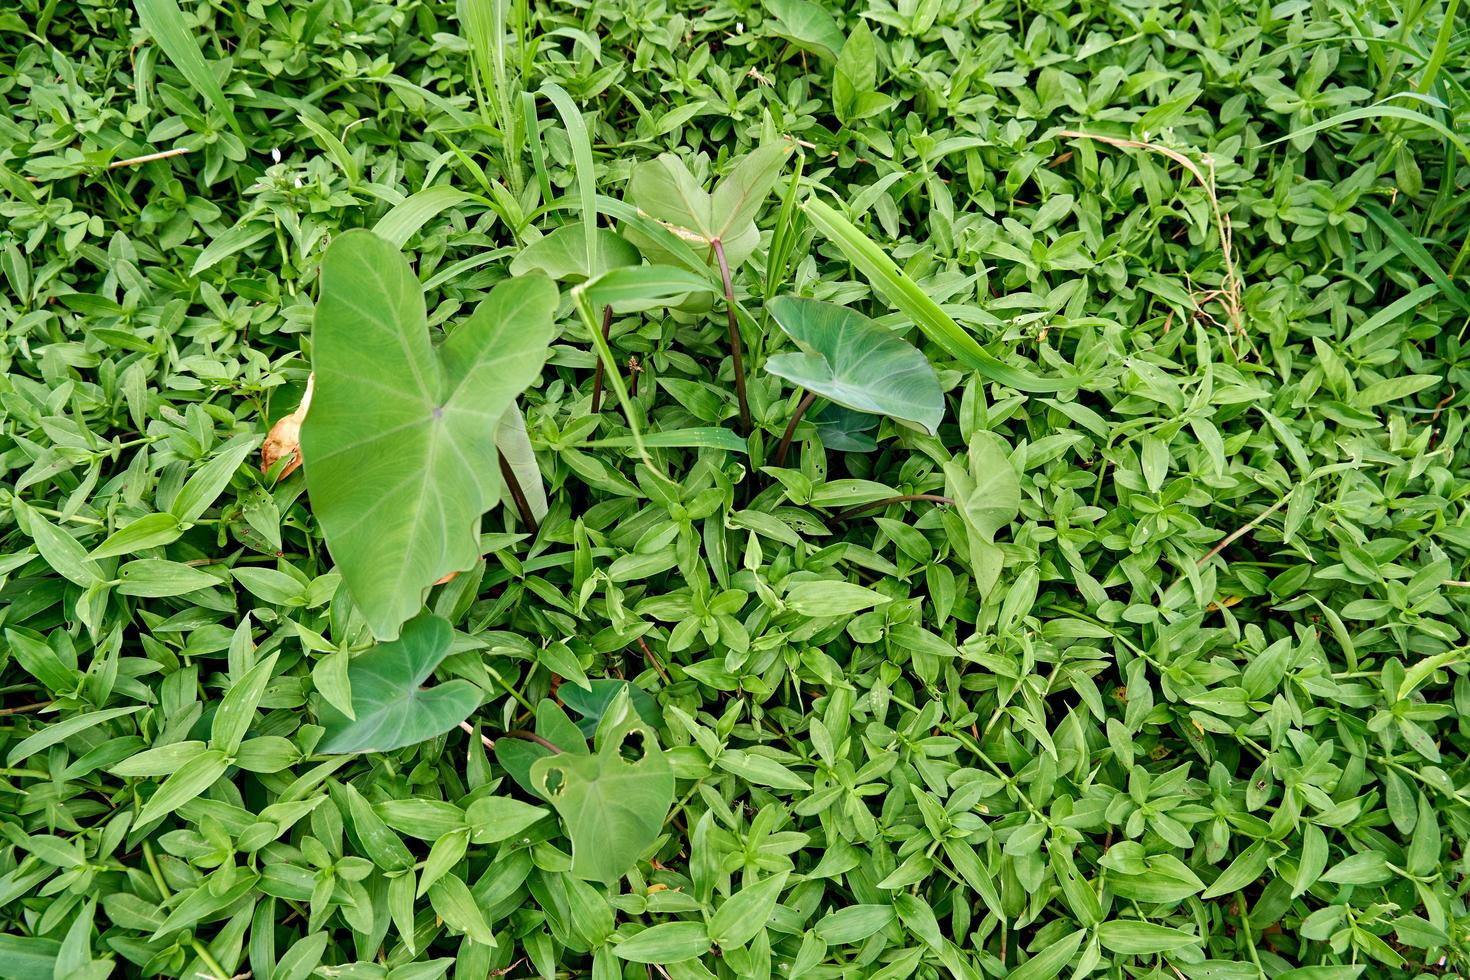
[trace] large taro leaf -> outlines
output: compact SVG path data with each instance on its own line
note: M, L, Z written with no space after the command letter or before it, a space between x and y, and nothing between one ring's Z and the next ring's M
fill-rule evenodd
M669 763L657 743L655 733L636 713L626 692L620 692L608 709L599 730L594 754L564 752L539 758L531 767L531 781L537 792L551 802L564 823L572 842L572 873L581 878L612 884L629 871L660 834L667 814L674 801L674 776Z
M326 732L316 751L324 753L384 752L430 739L462 723L481 703L480 691L467 680L454 679L426 689L421 686L451 651L452 630L448 621L425 612L404 624L398 639L380 645L352 660L348 666L353 718L324 702L318 716Z
M926 357L910 344L855 311L842 306L811 299L785 296L773 299L768 308L779 327L801 347L803 352L772 355L765 363L768 371L851 410L884 415L921 426L933 434L944 415L943 395L937 375Z
M350 231L336 238L324 256L313 335L314 396L300 435L309 497L337 567L376 638L393 639L402 623L420 609L426 588L449 573L468 570L477 559L480 516L500 499L502 486L494 440L497 424L516 397L540 372L552 334L557 290L543 275L526 275L500 284L437 350L431 341L420 284L400 251L368 231Z
M710 243L719 239L730 269L735 269L748 258L760 241L755 219L793 147L784 141L762 144L742 158L711 192L707 194L679 156L666 153L633 168L627 192L628 201L649 217L661 222L696 249L713 257ZM651 262L677 265L677 259L669 255L649 237L630 224L623 231Z

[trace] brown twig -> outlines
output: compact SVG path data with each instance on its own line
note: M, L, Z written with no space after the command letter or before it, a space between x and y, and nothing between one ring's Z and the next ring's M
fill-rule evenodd
M494 750L496 741L481 733L479 737L486 749ZM459 726L462 729L467 733L473 735L475 734L475 730L468 721L462 721Z
M717 237L710 241L721 273L727 308L729 337L730 341L734 377L742 428L742 434L748 436L752 426L746 391L743 367L743 350L736 312L732 280L722 243Z
M535 733L524 729L513 729L505 732L504 736L532 742L550 750L554 754L561 754L562 750L558 746Z
M23 705L11 708L0 709L0 716L7 716L38 711L50 706L54 702L48 701Z
M144 164L183 155L192 152L191 148L176 147L171 149L108 163L105 169L109 171L125 167ZM26 176L29 182L37 182L39 178L32 176Z
M1287 503L1292 495L1288 493L1245 525L1232 532L1219 542L1208 552L1196 562L1201 567L1235 541L1248 534L1269 516L1274 513Z
M519 514L522 521L529 530L533 538L539 531L539 527L531 510L526 496L504 454L498 452L500 472Z
M591 405L592 414L596 414L600 409L604 375L604 365L602 360L599 356L595 369ZM604 305L602 324L602 335L605 342L610 341L610 330L613 313L611 304Z
M638 636L637 642L647 658L653 665L656 671L663 680L665 684L670 684L672 681L657 657L652 651L642 637Z
M952 505L956 502L947 496L932 494L906 494L882 499L855 506L834 515L833 520L838 521L844 521L864 511L899 503L918 501L927 501L942 504Z
M111 170L129 166L144 164L183 155L192 152L190 148L182 147L176 147L171 149L113 162L108 164L107 169Z
M785 430L773 461L776 466L783 466L797 425L816 397L815 393L808 391L804 395L794 411Z
M1073 130L1062 130L1056 134L1060 137L1086 139L1122 148L1143 149L1158 153L1180 164L1199 182L1208 196L1217 227L1225 269L1224 284L1222 289L1199 294L1195 302L1205 302L1218 298L1224 306L1236 332L1256 349L1245 331L1243 306L1241 301L1244 285L1236 267L1233 249L1232 226L1220 207L1217 191L1213 158L1207 155L1204 159L1208 172L1208 177L1194 161L1179 151L1154 143L1113 137Z

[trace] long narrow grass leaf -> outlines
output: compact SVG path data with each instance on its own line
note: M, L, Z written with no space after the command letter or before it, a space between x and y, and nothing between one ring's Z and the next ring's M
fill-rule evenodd
M449 208L478 199L474 194L446 185L438 185L414 193L396 205L380 218L373 228L373 233L400 248L429 221Z
M142 27L152 37L189 84L203 97L209 106L222 114L236 134L242 134L231 103L188 27L183 12L175 0L133 0Z
M1077 381L1041 378L1006 364L988 352L893 262L883 250L837 210L814 198L808 198L802 206L813 225L838 246L847 257L890 302L911 318L929 339L987 379L1027 392L1056 392L1073 390L1080 386Z
M1461 136L1441 122L1421 112L1388 103L1388 99L1368 106L1345 111L1263 144L1263 148L1336 127L1351 122L1381 117L1400 119L1428 128L1451 142L1466 160L1470 162L1470 147ZM1416 93L1399 93L1389 99L1411 97Z
M1399 251L1433 282L1446 297L1466 311L1470 313L1470 298L1454 284L1424 246L1385 208L1377 201L1361 201L1359 206L1378 226Z
M579 110L568 94L558 85L548 82L541 90L553 104L562 118L572 150L575 167L579 202L581 208L588 268L593 268L599 254L596 245L596 206L595 175L589 135Z

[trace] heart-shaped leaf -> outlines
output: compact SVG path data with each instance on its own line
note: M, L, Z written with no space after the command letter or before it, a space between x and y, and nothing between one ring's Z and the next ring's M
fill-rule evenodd
M617 679L597 679L591 681L588 689L564 683L559 694L564 704L582 717L575 723L584 735L591 737L609 707L625 689L628 693L632 705L642 720L651 725L658 723L660 717L657 703L647 692L625 680Z
M556 280L586 280L615 268L637 265L641 260L639 251L623 237L608 229L596 229L595 240L598 253L590 264L587 260L586 236L581 222L574 222L559 227L526 247L512 262L510 268L512 275L519 276L538 270Z
M808 417L817 430L818 436L826 449L842 452L870 453L876 450L878 444L869 433L880 423L877 416L852 410L830 401L818 412Z
M421 608L425 589L449 573L467 570L477 559L480 516L500 499L502 486L494 440L497 424L516 397L540 372L552 334L558 291L539 273L502 282L437 350L431 342L421 287L401 252L368 231L350 231L336 238L324 256L313 335L314 395L300 437L309 497L337 567L376 638L392 639L401 624Z
M572 843L572 873L578 877L612 884L628 871L661 834L664 820L674 800L674 775L652 729L640 719L623 690L608 708L594 754L561 753L540 758L530 767L533 786L551 803L565 824ZM608 718L617 720L608 726Z
M731 269L738 267L754 251L760 236L754 220L764 199L768 196L792 147L788 142L774 142L761 145L749 153L723 178L712 193L706 193L680 157L666 153L634 168L628 184L627 200L646 215L665 224L683 240L700 249L719 239ZM678 264L676 259L630 224L623 231L652 263Z
M452 630L448 620L425 613L405 623L398 639L382 644L352 660L347 668L354 717L350 718L326 702L318 713L326 732L316 751L330 754L385 752L435 737L462 723L481 703L480 691L468 681L457 678L424 690L421 686L451 651Z
M774 374L854 411L880 414L916 424L933 434L944 415L943 393L933 367L918 349L852 309L811 299L786 296L773 299L768 307L778 326L802 348L804 352L776 354L767 359L765 368Z

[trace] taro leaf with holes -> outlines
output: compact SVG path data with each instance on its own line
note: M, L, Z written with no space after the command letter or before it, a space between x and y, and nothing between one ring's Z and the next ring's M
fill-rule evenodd
M516 397L539 374L551 338L558 291L539 273L502 282L436 350L430 338L421 286L400 251L368 231L350 231L335 239L324 257L313 334L315 392L300 436L309 496L334 561L376 638L392 639L403 621L420 610L425 589L448 573L468 570L477 560L480 516L501 498L502 486L494 440L497 424Z
M968 536L972 569L978 590L987 595L998 580L1003 562L1003 553L994 540L997 532L1008 525L1020 512L1020 488L1003 441L993 433L981 431L972 436L968 456L968 468L958 459L945 463L947 494L955 500Z
M674 800L674 777L670 764L657 743L655 733L633 710L625 690L608 707L593 754L562 753L539 758L531 767L531 779L538 792L550 801L566 826L572 845L572 875L611 884L628 872L662 832L664 820Z
M586 237L581 222L574 222L559 227L526 247L510 264L511 275L520 276L537 270L557 280L579 281L594 277L614 268L639 265L640 253L628 240L608 229L598 228L595 240L598 254L594 263L587 262Z
M760 238L754 219L774 185L793 146L785 141L762 144L750 152L721 180L712 193L706 193L680 157L667 153L635 167L629 181L627 195L629 202L650 217L665 224L682 239L714 261L710 243L720 239L730 268L735 269L753 252ZM630 224L623 231L651 262L678 265L678 260Z
M804 352L771 355L765 363L769 372L854 411L880 414L918 425L933 435L944 416L943 392L933 367L918 349L853 309L808 298L786 296L774 298L768 307L776 323Z
M398 639L380 645L350 661L348 670L354 718L350 718L323 701L318 718L327 731L316 750L323 753L385 752L435 737L462 723L482 701L480 691L470 682L457 678L426 689L421 687L451 650L452 630L448 620L424 613L405 623Z

